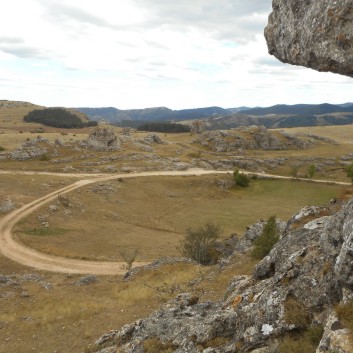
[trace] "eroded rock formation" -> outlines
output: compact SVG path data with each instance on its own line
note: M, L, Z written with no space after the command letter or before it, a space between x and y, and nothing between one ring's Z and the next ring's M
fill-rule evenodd
M287 63L304 66L320 71L329 71L353 77L353 0L322 0L318 1L308 0L273 0L273 11L270 16L268 25L265 30L265 36L267 41L269 52L281 61Z
M106 128L96 128L89 136L86 142L89 147L96 150L102 150L100 151L109 150L117 150L119 147L119 145L117 137L114 132L110 129Z

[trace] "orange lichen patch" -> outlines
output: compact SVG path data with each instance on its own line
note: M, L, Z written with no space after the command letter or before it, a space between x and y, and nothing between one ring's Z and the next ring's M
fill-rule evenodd
M231 307L235 310L240 303L241 303L243 299L241 295L239 295L235 297L231 304Z

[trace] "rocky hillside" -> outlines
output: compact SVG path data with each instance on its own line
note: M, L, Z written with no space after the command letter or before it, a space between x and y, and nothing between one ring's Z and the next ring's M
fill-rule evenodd
M150 316L102 336L96 343L96 352L105 353L115 352L142 353L162 352L189 353L253 352L259 353L330 352L353 353L352 334L347 328L353 326L352 320L353 300L353 199L339 208L335 202L326 207L305 207L287 223L281 235L281 239L266 258L256 265L252 276L240 276L230 279L230 284L222 302L198 302L198 298L185 294L178 296L176 300ZM238 245L253 241L259 234L259 227L253 227L254 232L245 235ZM236 245L233 256L249 247Z
M204 132L195 138L193 142L216 152L232 152L242 150L276 150L299 149L307 148L317 143L320 138L312 135L294 135L279 131L274 132L266 129L264 126L253 126L251 127L244 127L226 131L210 131ZM321 138L321 141L335 145L335 141Z

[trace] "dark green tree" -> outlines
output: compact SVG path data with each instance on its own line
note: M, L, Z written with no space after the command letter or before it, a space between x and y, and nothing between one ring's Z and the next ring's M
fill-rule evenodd
M272 215L267 221L263 229L262 233L254 242L254 247L252 251L252 256L257 259L261 259L265 257L271 250L278 241L279 239L279 230L276 221L276 215Z
M187 228L186 234L184 238L180 244L180 249L183 255L192 259L203 265L209 265L213 264L217 262L220 254L216 248L216 240L220 237L221 233L221 228L217 225L210 223L208 223L196 229Z
M235 186L244 187L248 187L250 183L250 179L246 174L240 173L238 169L235 169L233 173L233 178L235 185Z

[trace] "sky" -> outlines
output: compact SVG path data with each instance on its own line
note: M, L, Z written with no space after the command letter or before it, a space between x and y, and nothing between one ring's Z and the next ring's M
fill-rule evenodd
M57 0L2 0L2 10L0 14L0 99L24 101L46 106L87 107L115 107L119 109L136 109L161 106L177 109L216 106L227 108L243 106L268 106L276 104L319 103L341 103L353 101L353 79L329 73L319 73L313 70L281 63L269 55L263 33L271 7L271 0Z

